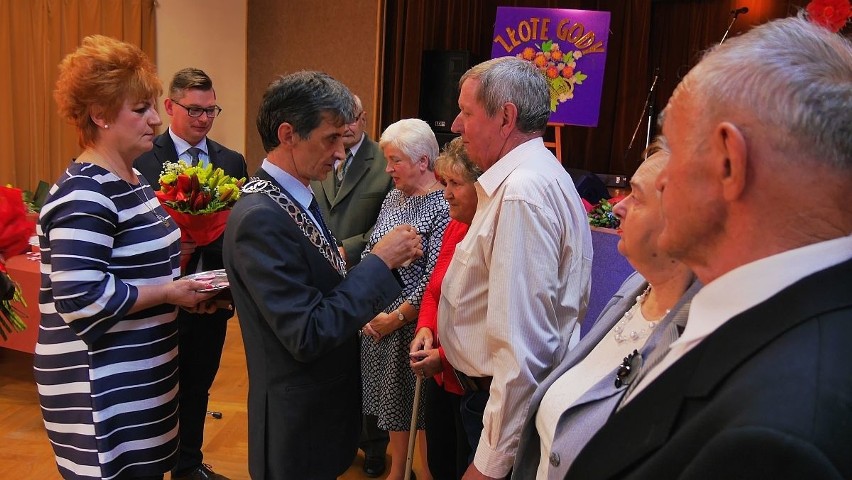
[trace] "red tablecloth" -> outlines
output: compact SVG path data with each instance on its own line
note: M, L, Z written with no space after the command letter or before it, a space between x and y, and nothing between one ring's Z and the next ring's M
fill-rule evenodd
M26 255L21 255L7 259L6 268L11 278L20 285L24 297L28 305L24 310L27 316L23 319L28 328L21 332L15 332L8 334L8 340L4 340L0 336L0 346L24 352L34 353L34 350L38 332L40 317L38 305L38 297L40 286L39 262L28 259Z

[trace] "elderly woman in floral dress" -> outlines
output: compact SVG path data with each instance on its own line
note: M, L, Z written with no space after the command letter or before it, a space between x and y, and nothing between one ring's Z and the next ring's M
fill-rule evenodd
M424 255L411 265L398 269L404 284L403 293L382 312L364 327L362 342L362 369L364 414L378 416L378 428L389 431L392 462L388 478L394 480L403 479L413 404L415 378L409 367L409 345L413 339L421 301L429 278L435 265L444 231L449 221L449 207L443 196L443 186L434 176L434 163L439 151L437 140L427 123L418 119L403 119L389 126L378 140L387 162L386 172L392 177L395 187L386 197L364 254L387 232L401 224L411 224L421 234ZM417 429L423 429L423 405L417 412Z

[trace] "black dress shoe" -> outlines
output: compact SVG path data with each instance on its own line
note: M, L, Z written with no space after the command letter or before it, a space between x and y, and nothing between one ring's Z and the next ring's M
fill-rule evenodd
M211 466L206 464L202 464L198 467L183 475L170 477L173 480L230 480L226 476L213 472Z
M363 470L366 475L371 478L376 478L380 476L385 472L386 468L385 456L367 456L364 461Z

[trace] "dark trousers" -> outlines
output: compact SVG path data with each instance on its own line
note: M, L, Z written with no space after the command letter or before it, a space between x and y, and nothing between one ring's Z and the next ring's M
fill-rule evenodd
M387 431L379 429L377 425L377 416L364 414L362 417L362 430L359 444L359 448L364 451L366 457L385 457L387 448L389 441L389 436Z
M460 408L460 414L463 426L471 451L468 457L468 464L472 463L479 441L483 427L483 417L485 407L489 398L489 392L485 391L479 391L477 392L466 392L461 401Z
M428 401L425 405L425 420L429 470L435 480L456 480L460 479L468 467L471 448L462 421L460 409L462 397L458 395L445 390L432 379L427 379L424 384Z
M218 370L227 330L227 321L233 312L220 310L212 314L192 314L181 309L178 315L179 339L179 378L180 382L179 399L180 443L178 461L172 472L179 475L185 474L201 465L203 457L201 450L204 426L207 414L209 392Z

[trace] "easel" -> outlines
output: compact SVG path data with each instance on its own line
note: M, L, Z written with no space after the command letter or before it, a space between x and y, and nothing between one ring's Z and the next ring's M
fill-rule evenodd
M562 128L565 124L553 123L548 123L548 128L553 128L554 134L554 141L544 141L544 145L548 148L554 149L554 153L558 161L562 164Z

